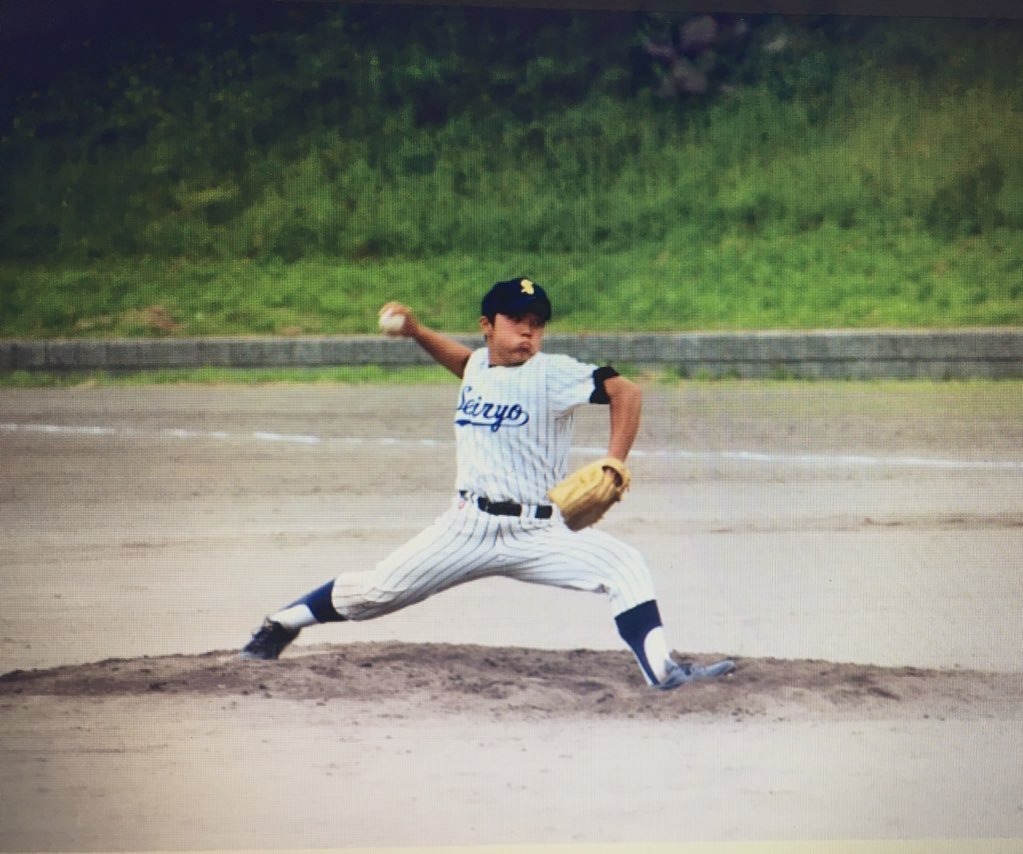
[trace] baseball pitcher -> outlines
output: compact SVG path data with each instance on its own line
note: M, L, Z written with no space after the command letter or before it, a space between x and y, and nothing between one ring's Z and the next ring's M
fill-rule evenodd
M649 570L640 552L593 526L621 496L631 481L625 462L637 434L641 411L641 389L610 367L584 363L567 356L541 353L545 328L553 309L543 287L523 277L496 283L482 299L480 325L486 345L475 350L420 323L408 306L392 302L380 309L380 328L388 334L413 339L434 359L462 380L453 417L458 471L451 505L435 522L368 571L346 573L269 616L241 652L242 658L275 660L303 629L316 623L368 620L392 613L458 584L494 576L607 595L619 634L635 655L647 684L666 691L695 680L723 676L736 668L729 659L707 666L677 663L672 659ZM575 409L590 404L610 406L610 431L606 457L569 475L568 462Z

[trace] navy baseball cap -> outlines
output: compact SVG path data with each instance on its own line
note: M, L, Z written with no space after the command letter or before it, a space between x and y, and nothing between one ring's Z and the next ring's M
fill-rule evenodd
M481 306L481 315L492 319L498 313L513 317L531 313L535 314L545 323L550 319L552 312L550 300L542 287L526 278L517 278L509 280L497 282L484 297Z

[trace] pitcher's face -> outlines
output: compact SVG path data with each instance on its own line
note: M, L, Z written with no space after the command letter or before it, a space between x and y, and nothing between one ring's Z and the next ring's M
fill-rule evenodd
M485 317L481 318L480 325L487 342L491 366L517 366L525 363L541 349L546 325L537 314L528 313L514 317L498 313L492 323Z

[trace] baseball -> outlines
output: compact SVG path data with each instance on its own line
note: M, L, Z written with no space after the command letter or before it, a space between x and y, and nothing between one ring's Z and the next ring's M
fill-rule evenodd
M395 334L400 332L404 325L405 321L405 315L397 312L387 311L380 315L378 321L379 327L382 332L390 334Z

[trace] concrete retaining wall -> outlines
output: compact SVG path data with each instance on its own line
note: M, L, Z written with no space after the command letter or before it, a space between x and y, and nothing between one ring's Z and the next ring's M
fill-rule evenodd
M1023 378L1023 327L937 331L845 331L629 334L548 334L545 344L546 351L565 353L594 363L669 368L684 376L855 378ZM430 358L411 341L373 335L287 338L215 338L193 339L0 341L0 372L16 371L83 372L98 370L121 372L151 369L215 367L256 368L361 365L404 366L430 363ZM479 336L455 336L473 347L482 342Z

